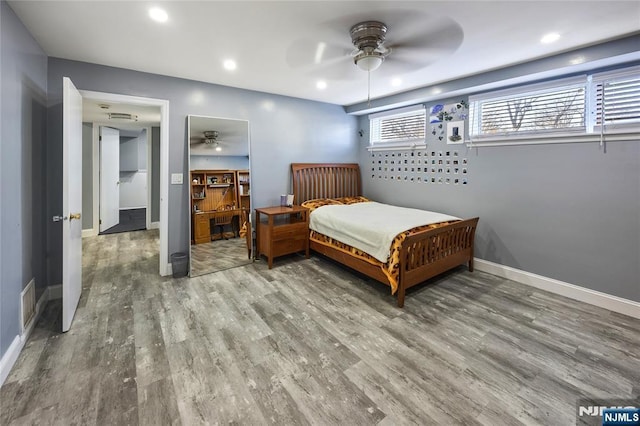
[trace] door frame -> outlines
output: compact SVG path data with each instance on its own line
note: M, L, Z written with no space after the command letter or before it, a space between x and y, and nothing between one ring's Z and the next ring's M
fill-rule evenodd
M146 181L147 187L147 191L146 225L146 230L152 229L151 211L152 207L152 167L153 169L152 160L152 127L145 127L146 131L147 141L147 150L146 155L147 157L146 161L147 167L147 177Z
M159 272L161 276L169 275L170 271L168 260L168 200L169 178L168 170L169 154L169 101L167 100L85 90L79 90L83 98L106 102L121 103L148 106L156 106L160 108L160 164L159 168L160 182L160 206L159 229L160 248L159 257ZM99 189L98 184L99 161L96 154L95 144L98 124L94 124L93 128L94 144L93 167L93 187L94 191L93 198L93 230L97 229L98 217L98 210L96 193ZM148 162L148 176L147 174L149 207L147 216L150 220L151 168ZM151 139L150 128L148 128L148 156L151 149Z

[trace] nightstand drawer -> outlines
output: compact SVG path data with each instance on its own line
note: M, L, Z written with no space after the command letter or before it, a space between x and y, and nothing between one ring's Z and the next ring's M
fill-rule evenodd
M274 241L282 240L287 239L306 238L306 234L309 232L308 227L306 223L300 223L296 224L293 224L274 227L272 237Z
M303 237L299 239L290 239L277 241L273 241L273 255L274 257L306 250L307 242Z

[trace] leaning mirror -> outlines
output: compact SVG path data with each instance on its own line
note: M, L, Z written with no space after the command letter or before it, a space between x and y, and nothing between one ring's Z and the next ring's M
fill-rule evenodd
M190 276L192 277L240 266L251 262L252 238L250 224L250 200L249 123L245 120L240 120L189 115L188 119L189 139L189 210L191 242L190 259Z

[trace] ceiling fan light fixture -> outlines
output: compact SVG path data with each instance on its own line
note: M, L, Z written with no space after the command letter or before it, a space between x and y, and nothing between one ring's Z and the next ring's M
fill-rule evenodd
M369 53L363 52L359 54L354 58L354 62L357 66L361 70L369 72L378 69L384 60L384 56L382 53L375 51Z

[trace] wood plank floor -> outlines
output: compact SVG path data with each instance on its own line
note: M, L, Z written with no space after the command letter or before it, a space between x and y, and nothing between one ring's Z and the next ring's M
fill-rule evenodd
M251 263L248 253L246 239L242 238L231 238L227 240L221 239L205 243L191 245L191 255L190 259L191 265L190 276L194 277L206 274L244 265Z
M640 391L640 321L573 301L480 272L470 273L462 268L409 292L404 310L398 309L386 286L369 281L317 255L308 260L296 255L277 259L270 271L264 261L196 278L159 278L157 230L102 236L84 240L83 294L71 331L60 334L60 301L50 302L0 393L0 424L162 425L167 424L327 425L478 424L490 425L515 424L567 425L576 423L576 404L579 398L637 398Z

